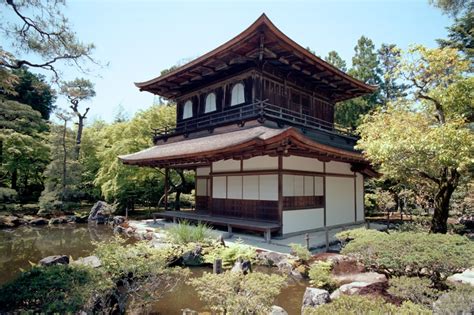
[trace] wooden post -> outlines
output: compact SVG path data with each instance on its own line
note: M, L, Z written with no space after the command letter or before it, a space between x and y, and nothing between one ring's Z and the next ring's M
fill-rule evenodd
M217 258L217 260L216 258L213 264L213 272L214 274L218 274L222 273L222 259Z
M308 233L305 234L306 247L309 251L310 246L309 244L310 238Z
M167 211L168 211L168 193L169 187L168 183L169 177L169 169L167 168L165 168L165 183L164 188L165 192L164 201L164 210Z

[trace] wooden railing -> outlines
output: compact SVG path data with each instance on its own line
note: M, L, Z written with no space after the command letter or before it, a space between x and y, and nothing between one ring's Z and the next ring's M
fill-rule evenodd
M227 108L223 111L204 115L199 117L187 119L179 122L176 127L170 128L153 129L153 138L155 143L160 140L165 140L171 136L180 135L186 135L192 132L208 129L212 129L217 127L231 123L243 123L247 121L256 119L262 122L266 120L274 121L280 124L301 127L311 130L322 130L322 131L356 139L355 135L349 129L341 127L326 121L307 115L280 107L269 103L265 100L232 108Z

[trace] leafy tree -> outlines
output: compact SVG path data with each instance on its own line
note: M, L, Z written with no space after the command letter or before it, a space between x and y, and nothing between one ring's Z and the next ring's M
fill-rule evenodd
M355 54L352 60L352 68L347 72L351 75L360 80L372 85L378 85L381 81L379 74L379 63L373 42L369 38L362 36L355 47ZM379 102L379 97L378 92L370 95L360 97L350 100L342 102L336 104L335 111L335 122L344 126L355 129L360 123L361 116L369 112L378 106Z
M79 113L79 103L90 99L95 96L94 86L93 83L86 79L80 78L75 79L75 80L63 83L61 87L61 92L68 99L71 104L70 108L72 109L74 113L78 120L77 123L76 144L74 149L75 153L75 158L78 159L79 157L81 143L83 130L84 126L84 121L90 109L88 106L83 113Z
M446 233L450 199L461 181L472 176L472 158L474 151L474 136L466 118L471 117L474 106L473 98L469 96L474 88L474 80L466 75L465 71L469 69L469 63L461 58L456 50L451 48L433 49L418 46L411 49L399 68L404 77L411 86L412 96L408 99L401 99L391 103L386 110L378 110L364 118L363 123L358 129L361 137L357 147L363 150L366 157L379 167L384 176L402 182L426 185L434 189L434 213L431 225L431 231L437 233Z
M131 211L137 202L157 204L164 190L163 176L162 172L156 169L124 165L117 157L142 150L152 145L151 129L161 126L172 126L175 122L175 106L155 105L147 110L139 113L130 121L115 123L104 128L97 134L97 156L100 163L100 167L93 183L101 188L102 193L106 200L119 202L121 208L128 207ZM150 196L145 200L141 199L145 195Z
M46 143L45 138L47 127L39 112L33 110L30 106L19 103L15 101L0 99L0 137L1 181L1 185L9 185L13 189L20 191L20 197L23 198L29 191L30 183L42 185L43 180L42 173L48 162L49 149Z
M35 110L39 111L43 119L49 119L51 113L54 109L54 103L56 99L55 91L51 87L45 80L44 75L35 74L24 68L12 70L12 75L17 76L17 82L13 85L14 93L7 93L7 98L30 106Z
M75 66L84 71L84 61L93 61L91 54L95 45L82 43L76 36L62 10L65 4L65 0L3 0L0 5L5 7L1 10L7 12L10 18L0 20L0 28L5 32L4 40L7 47L12 47L15 53L0 47L0 77L2 86L8 87L14 80L7 69L19 69L25 66L43 69L53 73L55 81L59 80L60 73L56 70L56 64L61 62Z
M389 101L394 100L405 95L405 90L408 88L406 84L398 83L399 77L397 70L400 62L401 54L401 50L394 44L382 44L377 52L379 63L379 70L381 82L380 83L380 103L385 104Z
M469 8L472 3L468 0L430 0L430 3L444 11L446 13L455 16L464 10L464 9Z
M325 61L336 67L342 71L346 72L347 71L347 67L346 63L340 56L336 51L330 51L327 56L326 55Z
M81 176L81 166L75 157L74 148L74 133L67 125L72 118L70 114L65 112L57 112L56 116L61 121L61 125L52 124L50 128L51 129L49 142L51 146L51 161L45 171L45 188L41 195L39 202L42 212L52 212L62 210L67 210L78 203L83 196L83 192L80 190Z

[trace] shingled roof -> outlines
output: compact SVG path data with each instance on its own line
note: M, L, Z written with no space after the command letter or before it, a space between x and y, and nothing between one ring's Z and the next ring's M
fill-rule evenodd
M296 129L292 127L281 129L272 128L264 126L258 126L236 131L190 139L177 142L160 144L136 153L119 156L119 158L124 164L161 167L166 166L192 165L196 163L207 163L214 160L230 158L248 158L256 155L275 154L279 151L284 154L290 154L294 152L305 152L315 157L355 163L367 163L359 152L343 150L316 142L303 135Z

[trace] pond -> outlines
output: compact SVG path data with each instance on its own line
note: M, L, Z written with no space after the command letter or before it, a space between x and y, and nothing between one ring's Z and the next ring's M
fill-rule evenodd
M98 226L83 224L36 227L25 226L13 229L0 230L0 285L15 278L22 270L31 268L30 262L36 263L41 259L47 256L60 254L70 256L74 259L90 255L95 247L92 242L105 241L113 237L112 228L102 225ZM208 311L204 304L200 301L195 290L191 286L181 283L173 291L163 296L163 298L153 304L153 312L165 315L182 314L182 310L187 308L202 312ZM300 314L301 302L305 289L308 284L304 281L300 282L292 281L282 291L274 303L284 308L290 314ZM197 277L206 271L211 272L211 268L199 267L191 268L192 276ZM260 272L271 272L271 268L257 267Z

